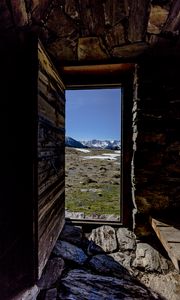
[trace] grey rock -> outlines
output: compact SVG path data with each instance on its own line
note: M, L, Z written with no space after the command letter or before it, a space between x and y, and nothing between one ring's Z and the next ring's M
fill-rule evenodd
M94 213L85 217L87 218L85 219L97 219L109 221L118 221L120 220L119 216L118 216L111 214L98 214Z
M36 300L40 290L39 289L36 284L35 286L34 284L34 286L23 291L13 298L12 300Z
M64 268L64 261L62 258L58 257L54 258L49 260L45 269L40 279L37 284L41 289L47 289L51 287L57 280L61 275Z
M136 248L136 238L135 234L131 231L130 231L126 228L119 228L117 231L117 237L119 248L121 251L130 250L135 250Z
M76 245L80 245L82 240L83 233L81 228L79 227L74 226L70 225L65 225L60 235L60 239L71 243Z
M150 288L157 293L163 297L163 299L170 300L179 300L180 298L180 274L177 273L179 272L168 272L167 274L151 273L143 273L143 274L140 279L142 283L146 285L149 289Z
M120 219L120 217L116 215L112 214L106 214L102 215L101 219L104 219L110 221L119 221Z
M89 262L89 265L95 270L99 273L104 274L110 274L115 276L119 278L123 278L126 276L128 278L131 278L125 275L128 275L128 272L121 264L114 260L114 258L109 255L104 254L100 254L93 257L92 258Z
M84 212L73 212L66 210L65 213L65 217L71 219L84 219L85 217L85 216Z
M88 258L87 256L82 249L78 248L78 247L67 242L58 240L53 250L53 253L57 256L59 256L66 260L72 261L79 264L79 265L83 265L87 259Z
M157 272L161 272L164 270L168 270L168 264L166 259L156 250L153 247L146 243L138 243L137 246L136 253L136 257L133 263L133 265L134 267L139 268L146 271L151 271L151 272L155 271Z
M101 300L120 300L118 299L127 300L147 300L151 300L159 298L154 298L152 294L148 289L143 287L139 284L135 284L130 281L122 279L115 278L108 276L95 275L90 273L83 270L74 269L68 273L66 277L61 280L62 287L59 294L60 299L67 300Z
M57 298L57 289L55 288L51 289L50 289L46 291L45 298L44 300L56 300Z
M136 273L133 269L132 271L131 265L133 261L133 256L132 254L130 255L125 254L127 253L121 252L114 252L116 253L112 253L108 255L111 256L115 261L121 265L127 270L128 270L129 273L133 275L136 275L137 271ZM134 257L135 259L135 256Z
M117 244L115 230L110 226L105 225L100 227L99 228L93 229L91 234L88 239L93 241L99 246L106 252L112 252L117 249Z

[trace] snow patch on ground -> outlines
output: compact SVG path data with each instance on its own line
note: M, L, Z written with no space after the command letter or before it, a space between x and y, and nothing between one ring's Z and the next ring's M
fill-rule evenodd
M80 151L84 153L89 153L91 151L87 149L76 148L76 150Z
M119 157L120 155L119 154L111 153L104 153L101 155L106 156L115 157Z
M118 156L119 158L119 154L113 154L109 153L111 154L103 153L105 154L99 155L89 156L83 157L83 160L90 159L102 159L106 160L104 159L112 160L116 160L117 158Z

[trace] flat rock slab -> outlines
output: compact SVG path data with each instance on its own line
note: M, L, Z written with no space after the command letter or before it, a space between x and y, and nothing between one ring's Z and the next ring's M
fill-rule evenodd
M88 239L94 241L97 245L101 247L103 251L105 251L107 254L108 252L110 253L117 249L117 245L115 229L110 226L105 225L98 228L94 229L93 229L91 234Z
M145 284L148 288L150 288L157 293L163 297L163 299L170 300L179 300L180 298L180 274L174 272L170 272L166 274L149 273L145 272L141 278L141 282Z
M36 286L38 285L34 285L34 286L23 291L13 298L12 300L36 300L38 295L40 291L38 287Z
M136 253L136 257L133 263L133 267L139 268L139 269L152 272L154 271L158 272L162 272L164 270L168 270L168 264L166 259L156 250L153 247L146 243L138 243L137 246Z
M82 249L81 249L76 246L64 241L58 240L53 250L53 253L57 256L59 256L66 260L68 260L76 263L80 265L83 265L86 261L88 257L87 256Z
M159 297L154 297L148 289L143 287L140 285L136 285L129 281L123 279L119 279L111 277L92 274L83 270L75 269L70 271L65 278L61 280L62 287L59 294L60 299L67 300L99 300L136 300L134 299L147 300L160 299Z
M44 300L56 300L57 298L57 290L58 289L55 288L47 290L45 296Z
M98 254L100 254L104 253L103 249L94 242L95 241L90 240L87 246L87 254L90 256Z
M128 272L121 264L114 260L114 258L108 255L104 254L100 254L93 257L92 258L89 262L89 264L92 268L93 269L99 273L104 274L102 275L109 274L110 274L119 278L123 278L128 275Z
M130 231L126 228L119 228L117 231L117 237L119 248L122 251L131 250L135 250L136 248L136 238L135 234L131 231Z
M82 238L83 234L82 229L78 227L70 225L65 225L61 233L59 238L61 239L59 240L63 240L71 243L77 245L81 245Z
M61 258L59 256L48 261L47 265L40 279L37 284L39 288L43 289L47 289L51 287L52 287L53 283L54 285L55 283L61 275L64 268L64 260Z

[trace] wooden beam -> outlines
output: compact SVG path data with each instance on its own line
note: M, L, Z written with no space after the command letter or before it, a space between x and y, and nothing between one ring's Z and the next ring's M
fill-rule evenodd
M120 64L109 64L95 65L77 66L64 66L62 69L63 74L68 75L104 75L112 73L112 74L116 73L121 74L131 71L135 70L134 69L135 64L131 63L124 63Z
M150 221L153 228L162 244L166 250L175 267L178 271L179 273L180 269L180 230L170 225L159 221L153 218L151 218Z

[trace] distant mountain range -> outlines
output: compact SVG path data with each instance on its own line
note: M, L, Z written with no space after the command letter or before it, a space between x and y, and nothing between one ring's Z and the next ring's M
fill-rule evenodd
M66 147L81 148L88 148L80 142L70 137L66 136L65 139L65 145Z
M120 149L120 141L116 140L111 140L113 141L107 140L103 140L105 141L99 140L94 139L90 141L81 141L81 142L83 145L88 147L89 148L106 149Z
M113 141L107 140L103 140L105 141L100 140L92 139L94 140L86 141L77 141L74 139L70 137L66 137L65 141L65 145L68 147L81 148L89 148L104 149L108 149L119 150L121 148L120 141L116 140L111 140Z

